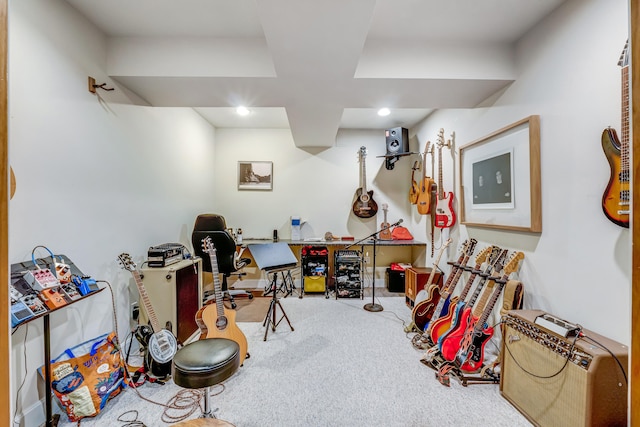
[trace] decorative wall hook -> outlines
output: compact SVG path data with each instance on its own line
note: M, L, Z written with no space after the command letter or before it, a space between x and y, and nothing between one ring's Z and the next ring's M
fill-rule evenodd
M89 76L88 79L88 88L90 92L95 94L96 92L97 87L106 91L112 91L115 89L106 87L106 83L98 84L96 84L96 82L94 78Z

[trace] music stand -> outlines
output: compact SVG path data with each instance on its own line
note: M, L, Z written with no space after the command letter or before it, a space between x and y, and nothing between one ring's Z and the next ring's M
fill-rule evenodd
M264 319L263 326L265 330L263 341L266 341L269 329L270 327L274 333L281 320L286 319L291 331L295 331L277 296L277 276L280 271L286 286L286 280L292 281L290 273L291 269L297 267L297 259L291 250L288 244L284 243L262 244L252 244L247 246L257 264L260 269L265 272L268 278L270 273L273 275L271 281L265 294L272 293L272 299ZM277 319L277 307L279 307L282 313L281 319Z
M383 306L375 302L375 280L376 258L376 249L377 235L382 231L396 226L403 222L402 218L399 221L382 229L378 230L366 237L346 247L348 248L352 246L358 245L364 242L369 239L372 239L373 243L373 263L372 286L372 302L364 305L363 308L367 311L374 312L378 312L383 311Z

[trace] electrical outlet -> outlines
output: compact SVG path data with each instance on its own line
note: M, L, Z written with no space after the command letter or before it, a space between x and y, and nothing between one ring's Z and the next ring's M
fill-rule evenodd
M131 317L133 321L137 321L139 317L140 312L139 307L139 303L137 302L133 302L131 305Z
M364 256L366 257L363 257L363 260L365 264L371 263L370 262L370 258L368 256Z

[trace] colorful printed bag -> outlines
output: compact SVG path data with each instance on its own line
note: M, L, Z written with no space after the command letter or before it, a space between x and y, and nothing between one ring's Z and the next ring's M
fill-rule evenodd
M62 407L66 412L70 421L74 422L86 417L93 417L99 414L109 400L119 394L125 386L124 377L124 365L118 347L116 335L112 332L83 343L67 350L51 362L51 388ZM44 366L39 371L44 378Z

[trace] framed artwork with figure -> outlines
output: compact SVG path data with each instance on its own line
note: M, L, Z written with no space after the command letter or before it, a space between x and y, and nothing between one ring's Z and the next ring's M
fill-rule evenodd
M269 161L238 161L238 190L273 190L273 162Z
M487 136L461 147L459 160L461 205L460 214L462 225L518 231L542 232L541 210L540 157L540 118L536 114L509 125Z

